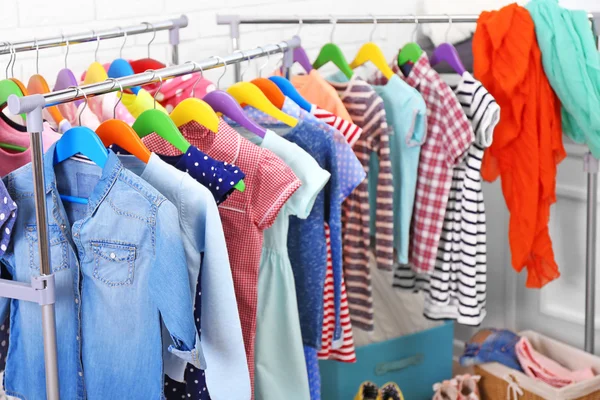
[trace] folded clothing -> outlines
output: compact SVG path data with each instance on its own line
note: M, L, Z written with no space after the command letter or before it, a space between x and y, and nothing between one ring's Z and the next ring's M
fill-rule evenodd
M484 329L475 334L466 345L464 353L460 359L461 366L470 366L493 362L497 362L508 367L522 372L523 371L515 352L515 348L520 339L518 335L508 330L488 329Z
M591 367L575 371L569 370L553 360L536 351L526 337L522 337L517 343L515 347L515 351L522 368L527 376L538 379L556 388L561 388L568 385L586 380L594 377L595 375Z

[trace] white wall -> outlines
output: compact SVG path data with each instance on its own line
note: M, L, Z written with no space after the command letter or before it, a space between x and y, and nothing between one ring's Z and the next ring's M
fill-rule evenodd
M215 25L217 13L256 15L324 15L413 14L423 10L423 2L419 0L398 1L380 0L283 0L142 0L8 0L3 2L0 17L0 40L15 41L108 28L173 17L185 13L190 19L189 27L181 31L180 61L200 60L213 55L225 55L231 52L228 27ZM484 189L488 216L489 270L488 317L485 326L505 326L516 329L533 328L578 345L582 343L583 286L585 225L585 177L582 171L581 149L571 145L569 158L561 165L558 186L558 204L552 209L551 232L563 277L541 291L525 290L523 280L517 278L511 267L507 235L507 212L498 184L486 185ZM290 38L297 30L297 26L246 26L242 27L241 46L245 49ZM413 25L379 25L374 38L390 58L403 43L411 38ZM368 39L372 26L338 25L334 39L347 54L354 54L360 45ZM95 42L70 46L68 66L78 75L94 60ZM329 39L331 27L304 25L301 36L310 57L314 57L320 46ZM40 72L50 80L64 65L64 48L40 51ZM151 34L128 38L123 55L132 58L144 57ZM17 54L15 76L25 81L35 70L35 52ZM151 57L167 62L170 58L167 32L159 32L151 48ZM100 62L108 62L117 57L123 39L101 41L99 56ZM562 5L590 10L600 9L597 0L562 0ZM469 337L473 330L458 327L457 337L463 340ZM8 61L7 55L0 58L0 76ZM216 81L221 72L209 71L206 76ZM274 55L265 71L272 69L279 59ZM230 84L232 75L230 70L221 85ZM256 69L254 64L245 77L250 78Z

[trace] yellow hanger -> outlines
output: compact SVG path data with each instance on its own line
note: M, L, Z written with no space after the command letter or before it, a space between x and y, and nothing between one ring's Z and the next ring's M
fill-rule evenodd
M249 82L239 82L234 84L227 89L227 93L234 97L239 104L247 104L282 122L291 127L295 127L299 123L297 119L285 113L272 104L260 89L255 85Z
M197 80L192 87L191 96L181 102L174 108L170 114L170 116L174 123L179 127L191 121L195 121L216 134L218 131L219 119L216 113L208 103L195 97L195 88L198 83L203 77L203 70L200 68L201 73ZM195 61L193 66L196 66Z
M389 66L381 49L373 41L373 35L377 28L377 19L372 15L373 19L373 28L370 34L370 41L361 47L353 61L351 62L350 67L353 69L364 64L369 61L375 65L383 74L388 80L395 74Z
M350 63L350 67L353 69L364 64L369 61L375 65L383 74L389 80L394 74L393 70L389 66L380 48L373 42L370 42L365 44L361 47L354 60Z
M83 84L85 85L95 83L102 82L108 79L108 75L102 64L96 61L91 64L87 70Z

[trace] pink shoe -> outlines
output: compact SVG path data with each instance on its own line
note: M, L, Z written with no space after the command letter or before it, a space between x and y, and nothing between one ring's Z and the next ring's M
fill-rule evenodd
M466 374L461 376L457 376L454 378L458 383L458 400L480 400L480 395L477 382L482 378L478 375L473 376Z
M435 393L432 400L459 400L458 382L455 378L451 380L446 380L441 383L437 383L433 385L433 389Z

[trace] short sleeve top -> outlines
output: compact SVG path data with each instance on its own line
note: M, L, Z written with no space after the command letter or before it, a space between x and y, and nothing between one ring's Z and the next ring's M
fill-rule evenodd
M246 190L244 192L234 191L226 201L220 205L219 209L228 250L248 363L252 383L254 374L254 339L256 328L258 274L263 241L263 231L272 225L282 207L290 197L300 186L301 182L289 167L271 151L258 147L240 135L222 120L220 120L218 135L193 121L179 127L183 134L190 143L206 153L210 157L226 162L232 166L241 168L245 173Z

